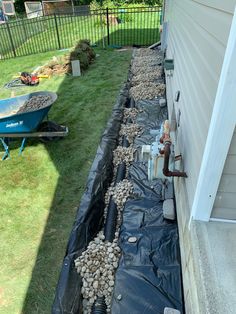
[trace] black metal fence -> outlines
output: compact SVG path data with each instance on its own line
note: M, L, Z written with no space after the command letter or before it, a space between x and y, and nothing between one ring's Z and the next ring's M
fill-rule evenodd
M162 15L162 7L137 7L135 8L122 8L91 10L84 14L73 12L65 14L56 14L30 19L23 19L5 23L0 25L0 58L5 59L39 53L54 50L72 47L79 39L89 39L91 43L101 47L114 46L112 47L133 45L142 46L146 46L158 41L160 36L159 31Z

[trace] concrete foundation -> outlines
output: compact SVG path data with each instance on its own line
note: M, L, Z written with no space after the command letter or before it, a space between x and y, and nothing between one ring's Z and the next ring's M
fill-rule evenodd
M177 216L179 228L181 256L182 260L183 283L185 300L186 314L236 314L236 247L235 243L236 235L236 224L217 222L209 222L209 223L193 221L189 230L188 226L190 209L188 207L188 200L183 197L184 184L182 179L176 179L175 186L175 191L177 208Z

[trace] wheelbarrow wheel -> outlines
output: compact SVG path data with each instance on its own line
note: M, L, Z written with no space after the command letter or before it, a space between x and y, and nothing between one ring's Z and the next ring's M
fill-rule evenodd
M52 121L43 121L39 126L37 131L40 132L57 132L62 130L62 127L54 122ZM60 138L58 137L54 137L46 136L44 137L40 137L40 141L44 143L46 143L57 140Z

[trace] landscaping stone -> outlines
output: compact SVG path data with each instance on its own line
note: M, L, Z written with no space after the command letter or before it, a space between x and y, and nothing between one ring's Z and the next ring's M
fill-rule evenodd
M133 123L128 123L126 124L122 124L121 127L119 135L122 136L126 136L127 139L130 144L133 144L135 137L141 135L143 131L141 126L137 124Z
M139 83L150 82L154 82L160 79L161 79L163 70L163 68L159 66L157 67L144 67L146 68L137 69L133 72L137 73L134 75L133 76L131 80L131 85L133 86L141 84Z
M49 105L51 98L50 96L46 96L40 95L42 96L38 95L40 96L34 96L32 97L28 100L21 106L17 112L17 114L29 112L31 111L40 109L45 107L48 105Z
M72 75L75 76L81 76L80 61L78 60L73 60L72 62L71 60L72 71Z
M176 216L175 211L174 200L172 199L168 199L163 202L163 215L165 219L171 220L175 220Z
M113 162L114 166L118 166L120 163L125 162L128 166L133 162L134 158L134 156L136 149L131 146L126 148L126 147L119 146L114 150L113 155Z
M162 108L166 106L167 104L167 103L166 99L162 98L159 100L160 107Z
M131 87L130 91L130 95L134 98L135 101L143 99L153 99L159 96L163 96L165 92L166 87L165 84L161 83L155 84L157 83L151 82L144 82L146 83L141 83L138 85Z

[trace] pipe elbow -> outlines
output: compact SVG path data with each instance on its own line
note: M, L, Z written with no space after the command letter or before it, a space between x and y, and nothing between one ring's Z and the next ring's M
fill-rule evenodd
M163 174L167 177L182 177L187 178L187 174L185 172L175 171L170 171L169 168L169 164L170 150L171 142L167 141L166 141L164 149L164 161Z
M163 174L167 177L171 177L172 176L172 172L168 169L163 168Z

